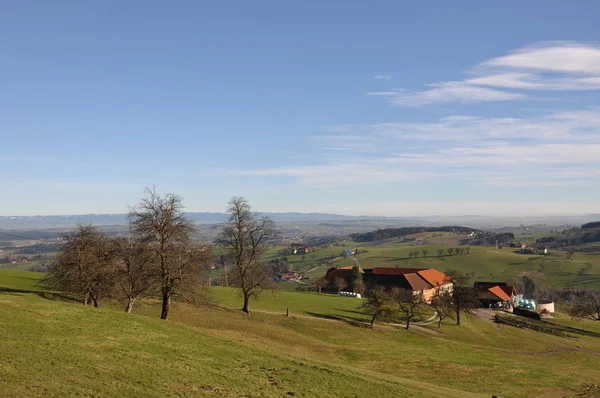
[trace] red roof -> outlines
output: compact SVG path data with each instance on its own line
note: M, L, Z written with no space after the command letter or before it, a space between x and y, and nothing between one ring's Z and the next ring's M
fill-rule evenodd
M431 286L427 281L422 278L416 273L410 273L408 274L404 274L404 276L407 281L411 287L413 291L427 290L432 288L432 284Z
M434 269L427 269L425 270L418 271L418 274L432 286L436 287L451 283L451 278L441 272Z
M495 286L493 287L488 289L488 291L502 301L506 301L510 300L510 296L505 293L499 286Z

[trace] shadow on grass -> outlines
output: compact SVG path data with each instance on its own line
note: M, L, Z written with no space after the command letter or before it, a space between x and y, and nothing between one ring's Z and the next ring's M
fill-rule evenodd
M78 303L80 300L68 295L62 293L41 291L24 289L19 289L4 287L0 287L0 293L7 294L17 295L26 294L34 294L42 298L54 301L74 302Z
M349 325L357 327L366 328L370 328L368 322L354 318L337 315L333 315L323 314L311 312L306 312L306 314L317 318L326 319L343 322Z

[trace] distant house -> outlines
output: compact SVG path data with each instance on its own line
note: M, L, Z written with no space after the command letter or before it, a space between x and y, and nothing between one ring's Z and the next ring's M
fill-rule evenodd
M452 292L453 285L450 277L434 269L406 268L391 268L378 267L371 269L365 269L363 279L367 289L371 289L377 286L382 286L386 288L391 288L395 287L399 288L412 290L414 294L420 294L426 303L430 303L434 296L441 292Z
M291 247L292 254L297 255L301 255L312 252L315 250L311 247L298 244L292 244Z
M511 302L517 295L517 291L515 287L511 286L504 282L475 282L474 287L475 288L480 290L479 300L482 306L487 307L492 303L501 302Z
M285 282L289 281L298 280L299 279L301 275L296 272L290 272L280 275L279 274L276 278L276 281L281 282Z

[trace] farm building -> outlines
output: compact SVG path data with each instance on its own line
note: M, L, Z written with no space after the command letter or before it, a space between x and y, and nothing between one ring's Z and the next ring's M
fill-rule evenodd
M404 268L389 268L377 267L370 269L365 268L363 278L366 288L370 289L376 286L383 286L387 288L395 287L412 290L416 294L420 294L427 303L430 303L432 298L440 292L452 292L453 287L451 278L444 274L434 269Z
M329 269L324 277L330 284L334 284L336 278L340 278L346 280L348 283L350 280L350 274L354 266L347 266L345 267L341 267L339 268L333 267ZM359 272L364 275L365 271L359 267Z
M292 254L297 255L302 255L304 254L313 252L315 250L311 247L298 244L292 244L291 247Z
M474 288L481 290L479 300L482 306L487 307L491 304L499 302L504 302L513 301L517 294L517 292L515 288L503 282L475 282Z

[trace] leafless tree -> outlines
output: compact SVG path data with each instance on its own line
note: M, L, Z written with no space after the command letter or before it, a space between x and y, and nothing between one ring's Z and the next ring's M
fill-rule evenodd
M452 295L452 306L456 316L457 325L460 325L461 319L461 313L471 313L479 306L478 297L479 291L472 287L471 281L474 275L473 273L466 273L455 270L449 270L444 273L451 278L453 286Z
M397 311L401 313L406 323L406 329L409 329L411 320L417 316L419 308L423 305L423 300L420 294L414 294L412 290L408 289L392 288L392 298L394 302L397 307Z
M437 252L439 257L441 257L443 254L443 249L438 249Z
M100 299L111 296L114 288L112 281L114 273L113 251L106 236L96 227L89 225L79 225L75 231L64 235L62 245L51 264L49 268L49 275L46 282L55 289L74 294L80 297L84 305L93 303L96 308Z
M377 318L389 314L391 307L391 301L389 296L383 287L377 286L369 292L368 296L362 307L365 313L372 316L370 324L372 327Z
M363 279L359 279L354 282L353 291L354 293L363 294L365 290L365 287Z
M192 241L192 235L196 230L192 222L186 218L183 212L184 208L181 197L172 193L161 196L153 188L145 190L146 197L140 200L138 204L130 210L130 220L136 239L146 243L151 248L155 267L154 275L158 278L162 298L161 319L168 319L171 301L173 297L184 293L188 288L192 291L196 289L195 283L199 281L205 273L205 263L210 259L210 252L207 248L195 246Z
M423 249L423 251L422 249L423 257L427 257L428 251L427 249Z
M130 313L136 300L140 299L153 294L160 290L160 281L156 276L155 272L156 268L155 260L150 245L146 242L137 240L131 235L128 237L118 237L113 239L116 257L115 278L116 296L119 300L124 302L125 308L125 312Z
M448 292L440 292L432 299L431 304L432 308L434 308L437 313L438 319L438 328L441 328L442 321L449 315L453 308L452 303L452 295Z
M327 279L323 278L319 278L312 281L313 284L320 294L322 290L322 289L328 286L329 285L329 281Z
M454 248L448 248L447 251L450 256L451 256L454 251Z
M273 222L269 217L262 217L252 212L248 201L241 197L233 197L229 202L227 210L230 216L228 222L223 226L217 242L228 250L233 262L233 272L231 273L232 285L240 288L243 296L243 304L242 311L249 313L249 300L263 290L273 288L273 280L266 271L261 261L265 251L264 245L278 235Z
M466 254L469 255L470 253L470 247L466 247L465 250Z
M581 319L586 318L591 318L595 320L600 321L600 291L586 291L575 299L576 300L575 304L570 307L569 313L572 317Z
M347 285L347 281L343 278L339 277L335 277L334 280L334 284L339 292L344 291L345 288L346 290Z

